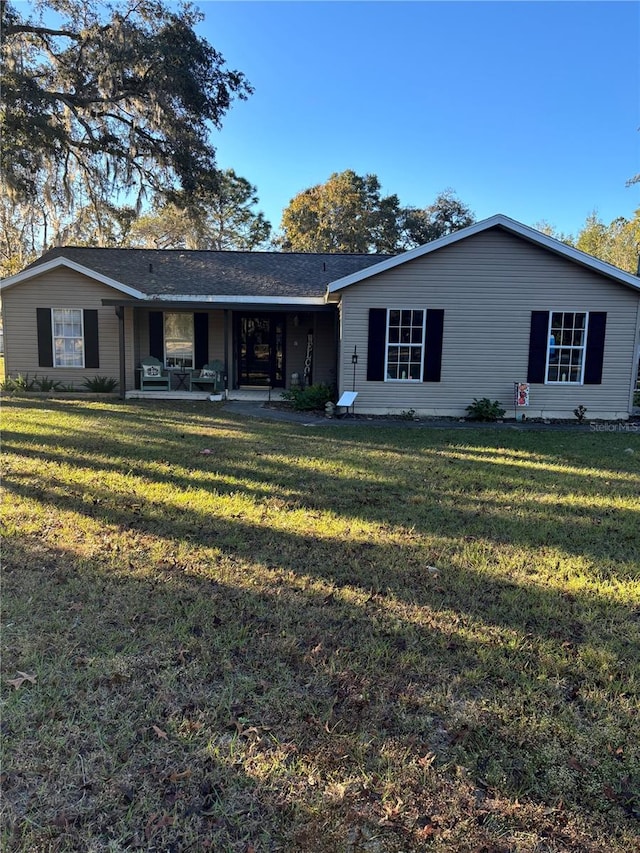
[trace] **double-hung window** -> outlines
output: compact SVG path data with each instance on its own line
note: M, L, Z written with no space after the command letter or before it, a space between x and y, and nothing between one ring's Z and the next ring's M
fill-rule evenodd
M194 321L192 313L176 313L164 313L165 366L169 368L173 367L183 369L194 368Z
M82 309L52 309L51 314L53 345L53 367L77 367L81 368L85 367L83 313Z
M549 313L549 330L546 375L546 383L566 383L581 384L584 378L585 358L588 327L588 312L576 312L554 311Z
M421 309L387 309L387 330L385 375L388 380L422 381L423 373L425 330L425 311Z

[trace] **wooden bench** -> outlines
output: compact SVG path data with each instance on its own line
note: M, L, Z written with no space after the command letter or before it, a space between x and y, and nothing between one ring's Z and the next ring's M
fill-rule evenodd
M190 390L209 390L215 393L222 393L225 389L225 384L224 365L221 361L215 360L203 366L200 371L193 371L190 376Z
M140 375L140 390L171 390L171 377L165 370L162 362L154 357L149 356L141 360L139 369Z

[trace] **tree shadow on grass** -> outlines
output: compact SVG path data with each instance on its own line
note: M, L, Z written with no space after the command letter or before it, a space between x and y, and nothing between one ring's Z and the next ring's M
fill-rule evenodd
M139 659L135 673L150 695L159 688L153 665L170 636L175 657L184 639L193 656L208 663L196 681L214 684L204 703L223 705L244 731L255 721L259 737L293 745L288 782L304 790L302 801L314 826L327 803L305 776L305 763L320 763L327 787L349 742L348 762L335 790L327 791L330 813L341 814L349 801L349 770L363 790L352 797L382 820L383 786L376 781L372 806L364 776L384 778L386 761L402 779L401 767L432 753L442 778L453 784L446 768L463 762L479 789L552 802L561 797L577 813L583 808L600 810L611 827L633 800L627 793L634 765L633 667L636 663L637 615L632 604L511 581L455 557L457 549L496 537L495 526L485 524L481 497L462 494L443 477L434 487L432 475L437 456L422 458L424 488L408 493L418 504L404 501L417 466L393 444L394 469L377 462L367 477L346 451L339 459L343 471L304 469L304 437L280 430L213 445L221 453L213 460L198 456L202 435L163 440L161 421L148 432L151 443L121 462L122 444L109 433L88 437L100 459L74 436L56 441L56 449L17 447L19 455L97 471L133 469L151 482L185 492L194 485L194 471L220 494L241 493L263 506L260 520L216 514L216 494L204 509L138 497L126 499L98 478L87 488L59 475L34 489L35 476L13 465L4 483L8 495L39 501L51 516L69 512L104 529L92 553L57 547L56 570L103 582L90 619L69 608L57 618L63 640L76 618L85 626L85 640L104 660ZM387 541L363 541L363 535L317 535L284 529L280 521L290 512L326 513L357 528L357 520L380 524ZM545 541L535 525L518 525L506 514L506 539L533 547ZM268 790L269 771L255 768L247 744L237 782ZM32 564L39 540L26 538L18 544L12 539L14 571ZM593 543L576 542L577 553L606 553L602 527ZM97 647L96 619L113 622L103 648ZM479 479L497 467L469 462ZM506 513L508 506L494 497L488 511ZM138 584L149 584L149 599L142 604ZM226 609L211 616L211 596ZM153 572L153 582L135 580L137 573ZM194 689L190 678L170 695ZM512 464L499 475L514 484ZM424 569L435 561L441 567L438 577ZM49 552L55 531L41 534ZM261 746L259 756L269 767L271 753ZM44 649L57 648L49 630ZM236 772L226 750L222 765ZM179 612L172 608L175 595L184 600ZM540 511L532 497L526 513ZM137 619L125 602L136 600ZM562 526L572 524L576 515L567 514ZM215 732L228 732L215 717ZM289 684L288 699L276 687ZM60 713L74 697L64 696Z
M402 621L379 594L354 602L354 597L294 583L282 570L261 573L261 585L240 585L241 576L222 582L208 565L200 575L163 567L130 566L124 553L116 565L102 556L81 561L73 551L25 536L8 542L5 590L11 626L4 666L37 672L37 684L12 696L5 717L5 796L26 839L50 842L49 850L79 849L91 839L117 840L129 849L205 849L204 838L217 850L302 850L357 849L356 842L376 837L379 851L423 850L425 831L448 838L449 848L469 852L525 831L533 838L562 838L566 850L616 850L632 837L623 811L630 806L625 778L633 757L605 757L608 767L579 766L576 723L597 741L598 704L567 696L548 681L536 689L535 653L498 644L483 650L463 633ZM478 661L479 651L511 700L520 704L523 720L503 719L481 701L484 685L476 683L473 698L460 684ZM556 791L542 737L561 739L556 755L574 759L571 783ZM537 704L553 710L560 720L553 729L526 731ZM606 777L611 799L597 816L589 817L595 786ZM563 810L536 806L547 794L546 807L563 796ZM508 804L517 796L525 799L516 813ZM471 777L455 770L460 761L471 770Z
M131 449L108 437L96 439L95 449L79 448L73 435L56 442L56 448L20 446L20 440L10 431L4 437L5 456L13 452L22 456L70 465L79 469L109 471L136 475L181 490L196 488L210 490L213 521L217 525L215 498L221 495L244 494L251 500L275 506L279 499L285 511L295 509L385 525L393 524L411 540L414 531L430 536L460 540L462 530L468 542L474 539L530 549L557 549L561 555L577 555L604 566L605 574L616 573L615 561L640 567L640 540L634 532L640 520L640 505L614 508L576 495L576 477L567 477L566 486L560 472L554 484L557 494L549 494L544 481L535 486L527 473L514 472L511 463L473 462L474 487L463 490L455 473L447 473L448 463L428 458L384 480L371 474L322 471L305 468L303 459L293 462L239 446L232 457L227 451L204 457L200 454L202 440L198 435L167 446L157 435L138 442ZM7 480L8 488L29 475L11 471ZM629 498L633 497L633 482L623 481ZM100 495L100 501L108 504L110 495ZM206 520L202 518L198 529L206 529ZM489 473L495 480L482 484ZM625 567L620 570L626 578L630 570ZM434 475L433 465L441 464Z

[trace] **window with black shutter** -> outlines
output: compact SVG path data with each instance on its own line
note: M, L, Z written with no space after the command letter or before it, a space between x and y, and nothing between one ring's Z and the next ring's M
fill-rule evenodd
M528 370L528 383L561 384L602 384L606 321L606 312L570 311L533 311L531 317Z
M444 316L443 309L387 308L371 308L369 312L369 327L367 377L368 381L425 382L439 382L441 373Z

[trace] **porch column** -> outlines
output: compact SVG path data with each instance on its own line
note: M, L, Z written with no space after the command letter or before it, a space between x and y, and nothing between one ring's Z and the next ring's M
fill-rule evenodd
M225 389L226 395L228 398L229 384L229 353L228 349L229 335L229 310L224 308L223 326L224 324L224 351Z
M124 305L118 305L115 310L118 319L119 341L119 353L120 393L120 399L125 401L126 393L126 376L125 353L125 310Z

